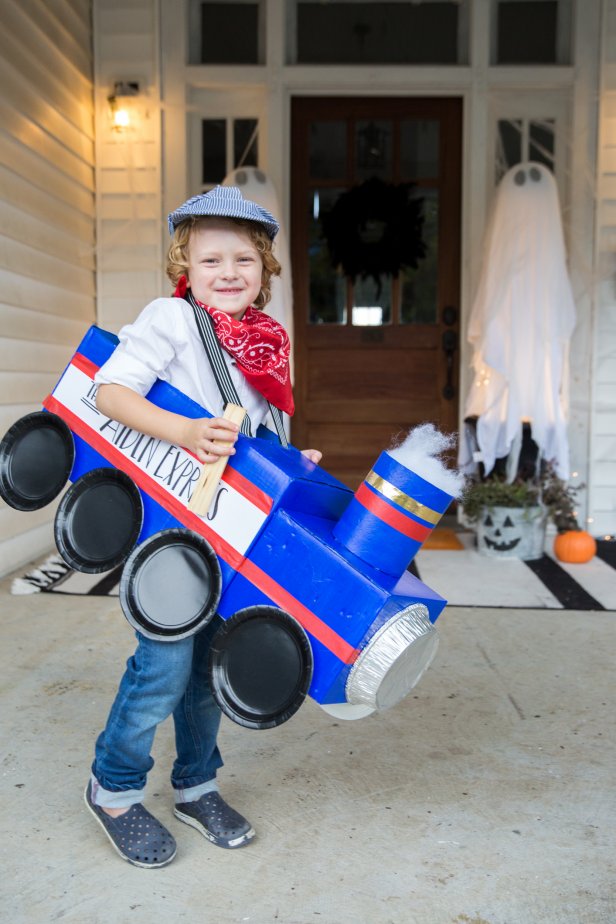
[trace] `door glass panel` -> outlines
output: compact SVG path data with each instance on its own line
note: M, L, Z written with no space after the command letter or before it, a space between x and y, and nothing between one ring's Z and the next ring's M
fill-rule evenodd
M323 179L342 178L346 175L347 152L347 130L345 121L314 121L310 127L309 158L309 168L310 176L315 179Z
M309 304L310 324L322 324L326 323L345 324L347 315L346 308L346 295L347 285L345 276L332 266L329 250L323 234L322 220L324 215L331 209L341 193L346 191L340 187L310 190L308 206L309 215L308 230L309 286L310 297Z
M437 190L424 188L415 191L415 195L423 199L423 239L426 246L426 256L420 261L417 269L405 268L401 274L401 322L407 324L436 324L438 319L438 237L439 199Z
M357 326L376 326L391 323L392 282L391 277L382 277L378 285L373 278L369 277L365 279L357 279L353 287L352 325Z
M356 125L355 133L356 155L356 176L359 182L374 176L384 179L389 179L392 172L392 122L383 120L375 121L359 120Z
M439 174L439 122L429 120L403 120L400 125L400 168L402 180L412 180L424 178L436 178Z

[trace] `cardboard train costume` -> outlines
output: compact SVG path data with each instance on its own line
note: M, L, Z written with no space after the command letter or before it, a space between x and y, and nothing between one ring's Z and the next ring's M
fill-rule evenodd
M124 563L120 589L121 605L130 624L147 636L167 641L197 632L218 613L223 621L211 645L210 672L214 695L222 710L239 725L265 729L285 722L300 706L307 692L330 713L342 718L359 718L397 703L413 687L434 656L438 638L433 624L447 603L405 569L451 502L451 496L399 464L388 452L382 453L356 494L290 446L284 449L273 440L240 436L206 517L195 515L187 505L202 465L184 449L139 433L108 418L96 408L94 375L116 347L116 336L92 326L41 411L22 418L10 428L0 445L0 495L12 506L23 511L41 508L59 494L69 478L73 483L62 498L55 518L55 539L63 559L76 570L96 574ZM168 383L157 381L148 396L155 404L193 418L211 415Z

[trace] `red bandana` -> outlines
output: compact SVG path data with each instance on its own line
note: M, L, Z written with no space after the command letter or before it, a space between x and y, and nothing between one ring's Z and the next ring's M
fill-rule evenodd
M206 311L212 319L216 336L223 349L234 357L239 368L249 383L276 407L290 415L294 413L294 406L289 365L290 343L286 330L275 320L252 306L247 308L241 320L234 319L223 311L204 304L195 300L200 307ZM186 290L186 280L182 275L174 293L174 297L184 297Z

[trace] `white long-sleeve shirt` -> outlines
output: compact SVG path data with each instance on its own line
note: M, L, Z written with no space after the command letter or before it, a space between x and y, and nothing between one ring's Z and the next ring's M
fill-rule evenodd
M146 306L134 322L123 327L119 334L120 344L95 376L95 384L118 384L126 386L143 396L147 394L157 378L167 382L201 405L215 417L223 414L223 402L195 321L193 308L182 298L158 298ZM253 435L269 414L268 402L246 379L231 356L223 350L222 352L241 403L248 413Z

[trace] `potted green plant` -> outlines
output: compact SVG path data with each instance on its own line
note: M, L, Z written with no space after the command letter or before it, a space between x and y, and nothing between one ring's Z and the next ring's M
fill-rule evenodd
M535 482L518 479L509 484L503 476L495 475L484 479L469 481L461 499L462 506L467 520L475 526L478 552L487 556L504 559L516 558L526 560L540 558L543 553L547 519L547 511L541 500L541 485Z
M586 562L596 553L596 542L578 523L576 509L578 487L574 487L558 476L552 463L542 461L540 474L536 479L526 480L518 478L509 484L503 475L494 474L482 479L473 479L468 482L461 501L466 518L476 529L478 552L491 557L531 560L541 557L544 549L547 523L552 520L558 532L554 542L554 553L559 560L566 562Z

